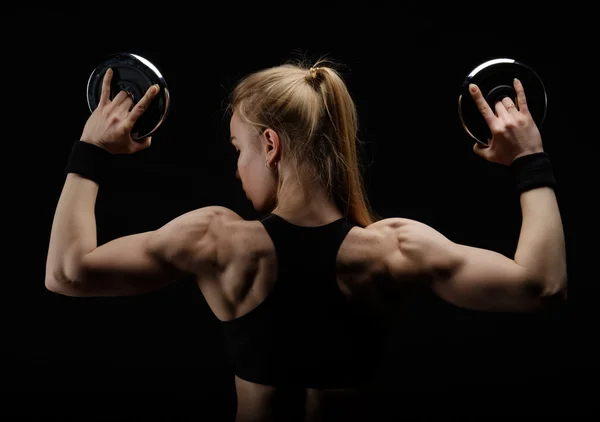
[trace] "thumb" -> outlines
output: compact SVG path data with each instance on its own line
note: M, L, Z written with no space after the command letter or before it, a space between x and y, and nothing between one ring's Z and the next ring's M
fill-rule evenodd
M489 147L487 146L483 146L479 143L475 143L473 147L473 150L475 154L483 158L487 159L489 154Z
M146 138L135 140L131 143L130 144L130 153L135 153L146 149L150 147L151 145L152 138L150 137L146 137Z
M145 149L150 147L151 146L152 138L151 136L138 141L139 145L140 145L140 149Z

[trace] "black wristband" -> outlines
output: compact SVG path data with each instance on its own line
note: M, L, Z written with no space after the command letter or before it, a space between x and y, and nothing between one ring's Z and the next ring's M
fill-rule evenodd
M111 158L111 154L102 148L86 142L78 141L73 145L65 171L65 176L69 173L76 173L99 184L104 181L108 169L110 165Z
M523 156L513 161L510 167L515 183L516 193L520 193L540 187L556 187L556 182L554 178L552 166L548 154L544 152L540 152Z

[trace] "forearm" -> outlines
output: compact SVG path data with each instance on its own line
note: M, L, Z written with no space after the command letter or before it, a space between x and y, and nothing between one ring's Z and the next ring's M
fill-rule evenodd
M73 173L68 173L61 195L59 199L52 226L46 265L46 281L54 281L74 280L79 269L83 256L97 248L97 242L95 212L95 206L99 185L92 181Z
M543 283L544 295L551 295L566 288L566 257L564 233L559 209L554 190L548 186L534 189L521 193L520 198L522 213L522 225L514 261L538 276Z

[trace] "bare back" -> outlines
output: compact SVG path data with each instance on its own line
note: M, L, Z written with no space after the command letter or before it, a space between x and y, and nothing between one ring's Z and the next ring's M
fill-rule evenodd
M213 265L198 270L197 283L212 311L219 320L226 321L241 317L254 309L265 300L275 285L278 265L274 244L260 221L246 221L231 210L224 214L212 229L217 243ZM361 397L367 398L365 385L364 390L352 389L289 391L274 387L257 384L235 377L238 402L238 421L295 420L334 420L332 415L348 421L351 415L357 416L365 406ZM369 254L365 254L365 249L372 250L377 238L374 230L353 227L339 249L336 261L337 283L342 293L351 300L361 291L358 287L383 270L376 267L376 260L369 260ZM342 418L342 410L347 414Z

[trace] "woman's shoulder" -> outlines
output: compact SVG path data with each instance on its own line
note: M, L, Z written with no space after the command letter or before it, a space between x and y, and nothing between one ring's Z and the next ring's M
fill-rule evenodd
M381 219L365 227L360 226L356 226L351 229L341 246L338 255L338 266L344 268L353 273L373 276L381 273L385 271L386 260L389 255L394 253L398 250L397 239L397 235L400 229L410 226L416 226L424 224L414 220L396 217Z
M227 247L232 252L241 253L245 255L249 252L253 254L257 251L268 249L270 239L266 233L260 219L247 219L232 209L220 206L211 207L214 211L217 218L215 224L215 231L218 236L219 243Z

